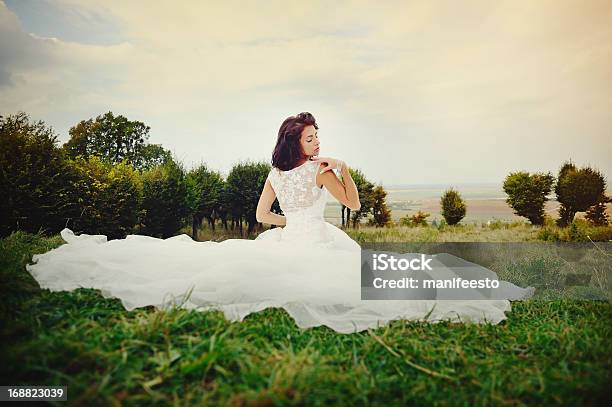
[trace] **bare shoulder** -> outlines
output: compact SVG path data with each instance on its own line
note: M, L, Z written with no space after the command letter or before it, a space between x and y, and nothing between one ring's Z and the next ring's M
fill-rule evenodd
M325 184L331 185L329 184L335 180L333 179L338 179L334 171L332 170L326 171L322 174L321 175L321 170L322 170L326 167L325 164L321 163L317 166L317 171L316 182L318 187L322 187Z

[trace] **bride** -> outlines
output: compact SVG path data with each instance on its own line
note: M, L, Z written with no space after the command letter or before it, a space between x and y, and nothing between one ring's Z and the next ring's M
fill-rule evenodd
M280 226L263 232L254 240L243 239L197 242L185 234L164 239L140 235L128 235L125 239L109 240L103 235L76 234L65 228L60 234L67 243L44 254L34 255L33 263L26 268L42 287L54 291L71 290L82 287L99 289L104 297L117 297L127 310L150 305L163 309L173 305L202 311L220 309L229 320L240 321L249 314L270 307L282 307L291 315L299 327L305 328L324 325L340 333L350 333L378 327L397 319L440 321L444 320L498 323L506 318L505 312L511 309L510 299L527 298L533 294L533 287L524 289L504 281L507 296L502 299L468 300L361 300L361 247L342 230L324 220L323 215L328 192L341 203L354 210L361 208L358 193L346 163L341 160L319 156L318 124L310 113L301 113L285 120L281 125L272 157L272 168L267 177L256 211L257 221ZM279 201L284 216L269 211L275 199ZM333 170L341 175L341 181Z

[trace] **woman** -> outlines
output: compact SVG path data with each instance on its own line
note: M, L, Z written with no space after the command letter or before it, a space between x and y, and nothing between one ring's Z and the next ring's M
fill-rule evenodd
M347 166L343 161L319 156L318 126L310 112L285 119L280 129L272 160L273 167L268 175L258 204L256 216L258 221L281 226L261 233L255 240L241 239L228 239L222 242L195 242L185 234L166 239L137 235L107 242L106 235L76 235L67 228L60 233L68 244L33 258L36 263L26 267L43 288L56 291L87 287L99 289L105 297L118 297L127 310L149 305L164 308L171 305L200 310L219 309L229 320L240 321L248 314L272 307L283 307L302 328L325 325L341 333L349 333L377 327L395 319L415 319L490 322L496 323L506 318L505 311L511 310L508 299L497 299L472 301L420 300L397 301L393 300L361 301L361 247L343 231L325 221L323 215L328 193L354 211L360 208L358 192ZM533 293L533 288L524 289L505 282L509 298L525 298ZM276 197L285 216L272 213L270 209ZM333 168L341 174L342 181L334 174ZM454 275L450 267L443 272Z
M358 191L347 166L343 161L325 157L318 157L320 146L317 132L318 127L314 118L310 113L301 113L297 116L287 118L281 126L272 157L272 168L265 183L257 208L256 221L286 227L272 229L259 235L256 240L292 241L324 244L328 247L351 249L355 251L360 251L359 245L340 229L325 221L323 216L328 191L341 203L353 210L360 210L360 204ZM284 216L270 212L271 205L277 197ZM337 169L345 183L339 180L332 169Z

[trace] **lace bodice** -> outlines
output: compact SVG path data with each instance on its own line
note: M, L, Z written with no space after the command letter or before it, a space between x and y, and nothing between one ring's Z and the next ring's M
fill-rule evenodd
M305 163L288 171L284 171L274 168L270 171L268 177L275 192L281 208L286 215L304 211L313 211L312 215L318 214L322 216L325 202L326 189L323 187L319 188L316 183L316 177L319 163L314 161L306 161ZM319 204L323 200L323 206L321 209Z
M305 163L286 172L273 167L269 173L268 178L275 192L286 219L286 226L267 231L259 235L256 239L271 239L281 241L297 243L301 245L310 242L330 246L341 245L342 241L336 243L332 230L335 228L324 220L324 212L327 201L327 189L323 187L319 188L316 184L317 171L320 165L314 161L306 161ZM347 237L351 245L358 246L354 241Z

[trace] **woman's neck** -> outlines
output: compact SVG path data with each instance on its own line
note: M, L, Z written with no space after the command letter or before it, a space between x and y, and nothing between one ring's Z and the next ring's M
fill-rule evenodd
M306 162L310 160L311 156L307 156L302 159L302 160L297 163L297 166L302 165Z

